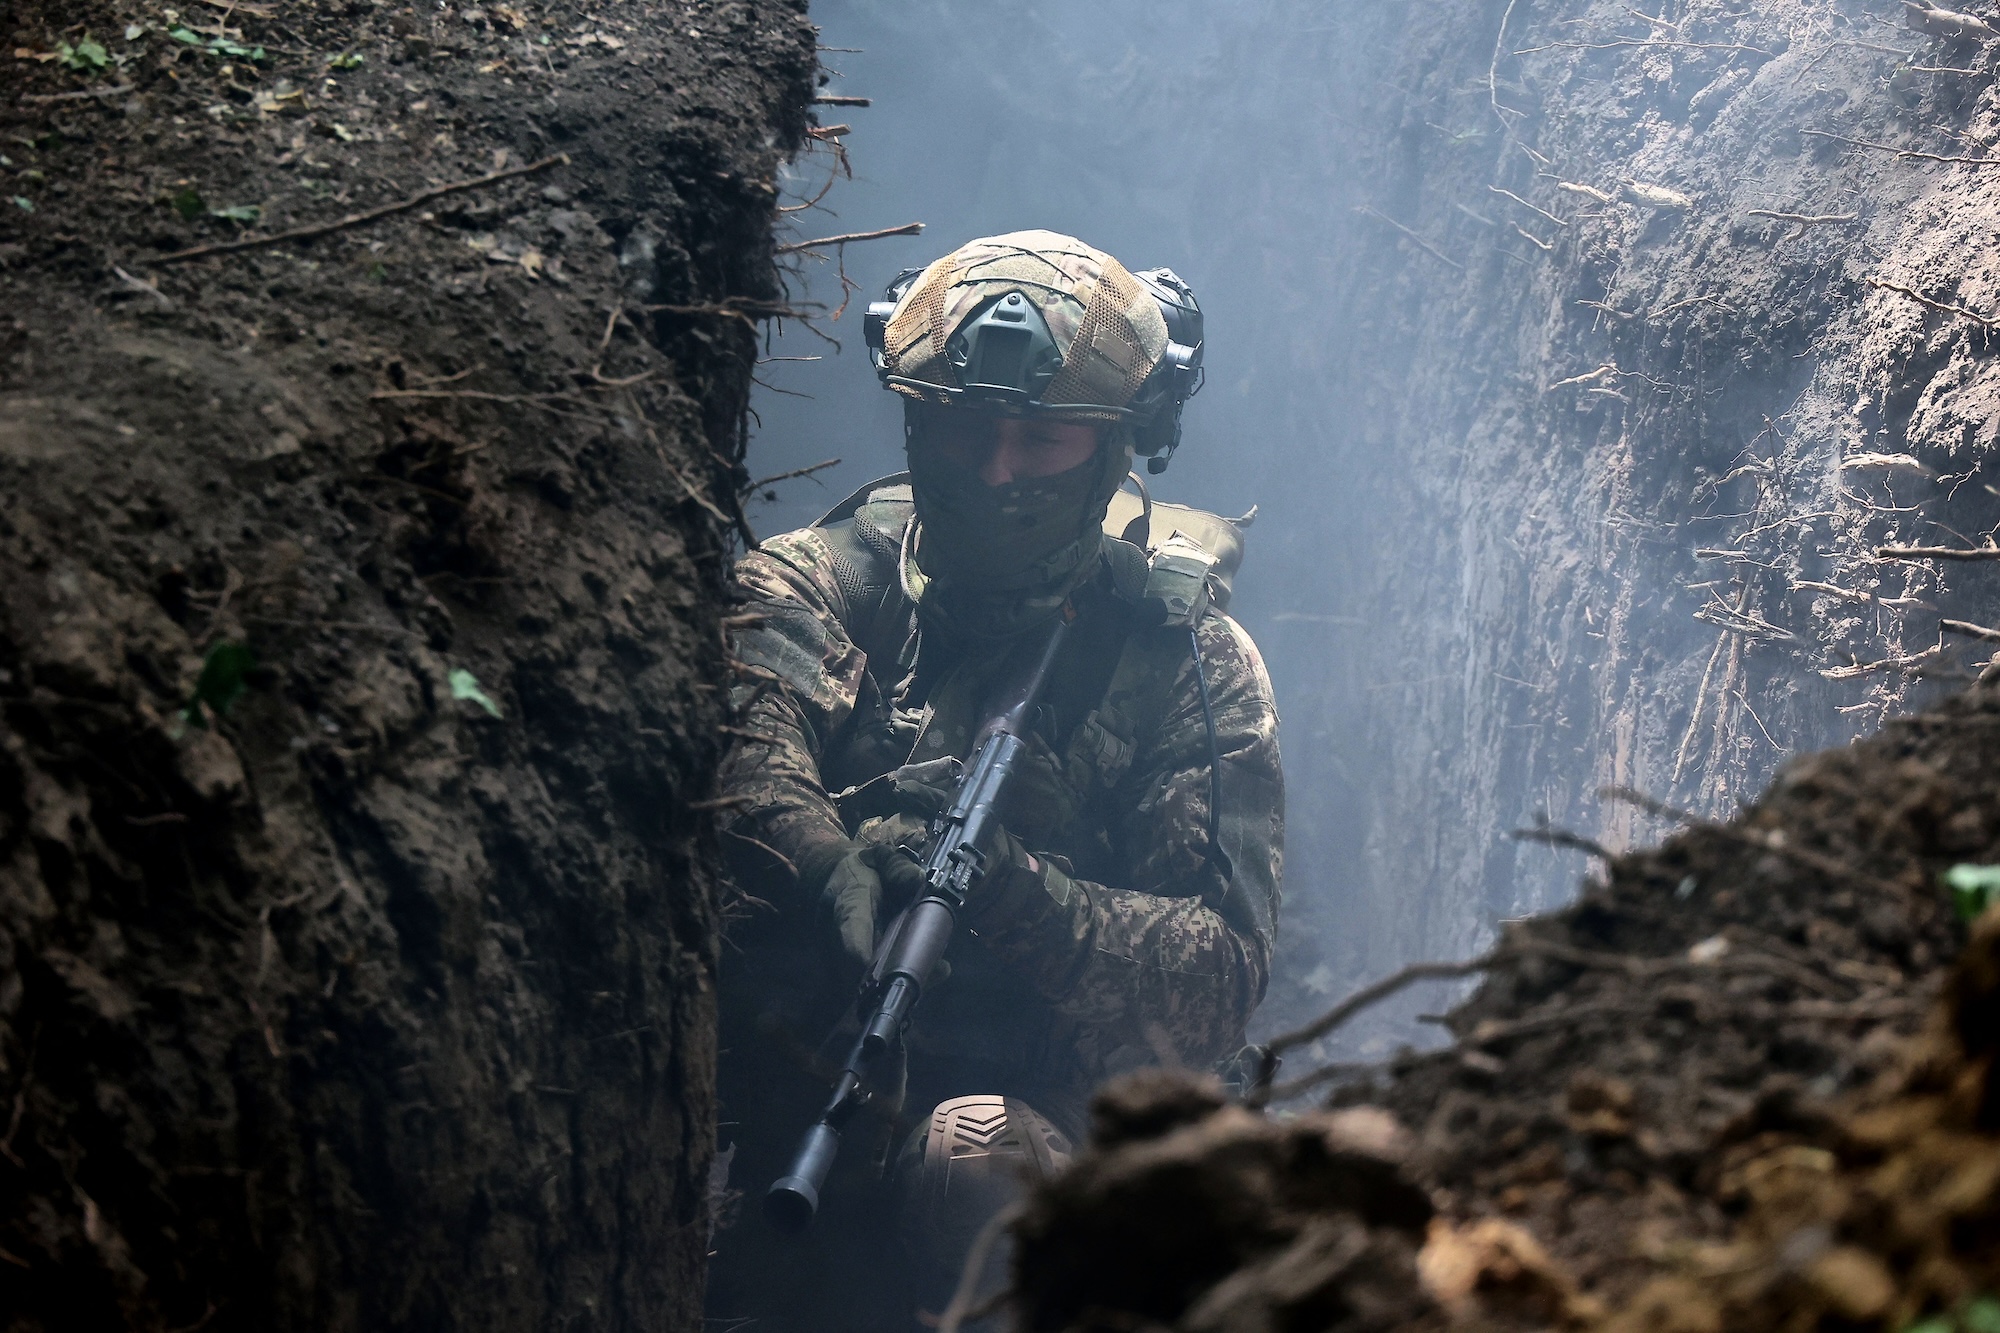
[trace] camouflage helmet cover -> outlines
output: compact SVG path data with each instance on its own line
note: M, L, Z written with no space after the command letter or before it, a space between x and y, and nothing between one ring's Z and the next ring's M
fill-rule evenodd
M995 301L1018 291L1040 312L1062 360L1036 408L1076 419L1122 420L1169 349L1169 330L1156 297L1115 258L1072 237L1045 230L1030 230L974 240L929 265L900 295L886 321L877 365L886 386L910 400L948 403L963 386L947 348L956 330Z

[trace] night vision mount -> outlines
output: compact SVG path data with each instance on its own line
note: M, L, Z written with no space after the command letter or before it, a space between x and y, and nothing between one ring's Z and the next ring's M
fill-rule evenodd
M1171 270L1163 267L1132 274L1157 303L1167 327L1168 344L1159 362L1127 404L1049 403L1042 397L1065 361L1039 307L1021 291L1007 292L978 307L955 331L944 349L961 386L953 388L894 375L886 363L886 329L897 304L923 270L904 269L887 287L884 300L869 304L864 319L864 334L873 367L884 387L909 386L927 401L942 401L1010 415L1071 414L1116 418L1133 426L1136 452L1148 458L1148 472L1162 473L1180 442L1182 406L1203 386L1203 317L1191 289Z

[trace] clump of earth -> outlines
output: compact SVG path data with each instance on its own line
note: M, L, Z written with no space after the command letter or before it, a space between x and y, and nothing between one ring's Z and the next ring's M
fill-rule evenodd
M1615 857L1569 909L1512 926L1484 962L1485 982L1444 1020L1450 1044L1348 1080L1314 1109L1271 1117L1232 1104L1192 1075L1154 1076L1105 1091L1093 1148L1070 1174L1042 1192L1020 1227L1014 1305L1024 1329L1364 1329L1581 1327L1619 1330L1906 1329L1926 1318L1942 1333L2000 1313L2000 1115L1993 1092L2000 980L2000 909L1968 922L2000 847L2000 683L1983 685L1853 746L1797 759L1734 821L1692 824L1656 849Z
M510 1329L693 1326L705 1257L719 903L706 798L721 743L722 607L757 315L782 300L773 255L774 171L806 139L815 35L794 3L441 3L138 4L132 0L30 0L10 7L0 142L0 1190L0 1329Z

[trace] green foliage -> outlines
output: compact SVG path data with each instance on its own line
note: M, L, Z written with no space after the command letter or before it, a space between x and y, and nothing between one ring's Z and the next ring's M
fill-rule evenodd
M1982 865L1963 863L1951 867L1941 874L1942 883L1950 892L1957 912L1961 919L1970 922L2000 898L2000 865ZM2000 1324L1996 1324L1995 1333L2000 1333ZM1996 1312L2000 1312L2000 1305L1996 1305Z
M211 216L239 223L249 223L257 221L261 215L261 208L256 205L238 205L225 208L209 210Z
M1954 1312L1931 1316L1906 1326L1901 1333L2000 1333L2000 1300L1990 1295L1982 1295L1968 1300Z
M247 689L249 672L255 667L255 655L247 646L228 640L220 640L209 649L192 693L180 713L181 719L190 726L205 727L210 717L219 719Z
M500 708L483 690L476 676L465 668L455 668L449 673L448 682L453 699L473 702L496 719L502 716Z
M67 42L59 42L56 48L57 61L66 69L83 72L91 72L104 69L108 65L110 57L106 48L87 33L73 46Z
M12 197L13 204L23 212L32 213L36 210L32 200L24 196L17 195Z
M169 31L168 37L212 54L260 62L268 58L263 46L247 47L225 36L205 36L184 26L177 26Z
M206 202L192 186L185 186L168 197L168 203L183 220L191 221L204 215L207 211Z
M342 71L355 69L365 64L365 58L363 54L350 52L336 55L329 60L329 68Z

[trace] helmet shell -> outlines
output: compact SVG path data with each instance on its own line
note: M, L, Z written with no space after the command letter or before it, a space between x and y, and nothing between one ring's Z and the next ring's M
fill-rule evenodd
M1169 350L1169 328L1158 297L1115 258L1075 238L1046 230L1030 230L974 240L933 263L900 288L883 324L876 366L885 386L911 400L947 404L975 401L984 409L1055 414L1082 420L1130 421L1154 415L1156 403L1134 403ZM1023 391L1012 398L982 391L969 400L963 376L968 357L964 333L986 323L1002 301L1017 294L1033 304L1060 361L1038 360L1042 371L1031 382L1038 395Z

